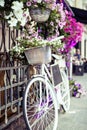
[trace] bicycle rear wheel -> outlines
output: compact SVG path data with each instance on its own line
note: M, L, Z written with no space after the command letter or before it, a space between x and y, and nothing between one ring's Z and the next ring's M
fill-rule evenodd
M57 129L58 121L58 113L57 102L54 89L53 90L52 85L50 86L49 82L43 78L39 76L34 78L29 82L25 91L23 102L23 111L25 119L26 125L27 123L28 130L55 130Z
M62 78L63 82L60 87L61 94L62 102L62 106L65 112L69 111L70 107L70 95L69 84L68 77L64 70L62 70L61 73Z

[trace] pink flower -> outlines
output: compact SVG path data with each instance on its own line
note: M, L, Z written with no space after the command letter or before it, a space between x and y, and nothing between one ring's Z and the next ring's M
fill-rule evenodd
M54 23L52 22L50 22L50 25L54 26Z
M43 0L47 3L51 3L53 1L51 0Z
M31 2L29 1L25 4L29 7L31 6Z
M70 13L66 11L66 23L63 29L64 30L65 38L62 40L64 41L66 45L65 44L65 49L70 50L70 48L71 48L76 45L79 41L81 41L83 30L84 32L83 25L82 24L76 21L77 20L73 18L71 14L72 13Z

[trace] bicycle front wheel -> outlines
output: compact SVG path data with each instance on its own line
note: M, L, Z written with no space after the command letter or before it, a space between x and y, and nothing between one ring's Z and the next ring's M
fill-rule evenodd
M23 103L23 111L25 119L25 121L29 130L55 130L57 129L58 121L58 113L57 102L54 89L51 87L53 87L48 81L41 77L38 77L34 78L29 82L27 87L25 91Z

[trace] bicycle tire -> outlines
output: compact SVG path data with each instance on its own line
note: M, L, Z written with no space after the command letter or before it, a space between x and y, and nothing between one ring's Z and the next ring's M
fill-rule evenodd
M65 112L69 111L70 107L70 96L69 83L68 77L64 70L62 70L61 73L62 78L63 82L60 87L61 94L62 102L62 108L63 108Z
M38 76L38 77L33 78L28 84L25 91L23 101L23 113L28 130L56 130L58 125L58 113L57 102L54 89L53 86L49 84L49 82L42 77Z

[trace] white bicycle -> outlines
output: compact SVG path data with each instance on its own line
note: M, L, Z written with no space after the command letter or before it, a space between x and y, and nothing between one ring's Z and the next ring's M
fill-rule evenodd
M64 68L59 68L58 62L52 65L46 64L42 64L39 70L39 74L33 75L27 86L24 94L23 105L23 111L28 130L57 130L58 126L58 109L60 109L60 106L61 104L66 113L69 109L70 105L70 97L69 86L68 77L67 73L66 73ZM54 58L58 60L54 54L53 56Z

